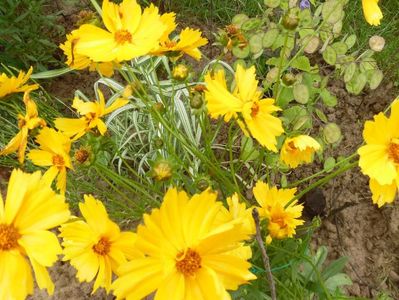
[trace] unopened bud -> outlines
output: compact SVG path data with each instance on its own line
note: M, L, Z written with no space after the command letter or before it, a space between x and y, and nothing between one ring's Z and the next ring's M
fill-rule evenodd
M197 93L192 96L190 100L190 104L191 108L196 109L200 109L202 107L203 103L203 99L202 95Z
M283 17L282 23L285 29L290 30L295 30L297 27L299 23L299 17L295 14L291 12L287 14Z
M291 73L287 73L283 75L282 79L283 83L287 86L291 86L292 85L296 82L296 77Z
M154 165L152 172L152 177L157 181L165 181L171 178L172 176L173 170L172 166L169 162L165 160L161 160Z
M172 71L172 75L173 79L180 81L183 81L187 78L189 71L186 65L182 64L179 64L175 66Z

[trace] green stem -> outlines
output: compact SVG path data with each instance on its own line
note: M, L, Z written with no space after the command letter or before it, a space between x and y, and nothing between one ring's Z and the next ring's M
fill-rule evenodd
M102 10L100 6L99 5L96 0L90 0L92 4L96 10L99 15L102 16Z
M288 41L289 32L287 31L285 35L284 44L282 49L280 53L280 58L278 70L277 81L275 87L274 85L274 89L273 93L275 96L276 102L278 103L279 92L280 78L282 71L283 64L285 57L285 53Z

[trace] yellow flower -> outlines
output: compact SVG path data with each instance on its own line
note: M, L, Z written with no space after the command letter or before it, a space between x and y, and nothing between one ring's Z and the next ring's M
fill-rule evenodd
M102 15L104 24L107 30L105 30L90 24L84 24L79 29L79 41L76 45L76 53L87 56L95 62L104 62L129 60L136 57L145 55L158 46L161 37L166 29L166 26L162 21L157 8L152 5L144 10L142 14L140 5L136 3L136 0L125 0L119 5L104 0L102 6Z
M266 239L267 244L271 242L273 238L278 239L282 239L294 236L297 227L305 222L299 218L302 216L303 205L297 204L297 200L295 200L287 207L285 207L294 197L297 188L289 189L278 189L275 187L269 187L269 185L261 181L258 181L253 189L254 195L256 200L260 206L259 211L260 216L268 221L268 235Z
M68 118L57 118L54 122L56 128L61 131L67 136L75 140L83 136L87 132L94 128L98 129L101 135L104 135L107 130L105 123L99 118L101 118L128 103L128 99L117 98L112 104L107 107L105 105L105 100L102 92L98 89L99 102L85 102L75 96L72 107L75 108L82 117L78 119Z
M221 209L222 203L216 201L216 194L208 190L194 196L190 199L184 191L180 192L173 188L168 190L159 209L154 209L150 215L144 215L144 225L139 225L137 235L136 246L146 256L131 261L121 266L119 270L119 278L111 285L117 299L141 299L155 291L155 300L198 300L231 299L226 290L236 290L238 286L256 278L248 269L250 264L235 253L250 248L241 244L244 238L240 233L240 224L235 221L221 224L214 224Z
M66 189L66 169L72 169L71 159L69 155L71 144L71 142L69 138L61 133L51 128L46 128L42 129L36 139L36 141L40 146L41 150L35 149L31 150L28 154L28 158L36 165L41 166L51 166L45 173L44 176L50 183L57 177L57 182L56 186L63 195Z
M12 93L31 91L36 89L40 86L37 84L29 85L25 85L25 84L29 79L31 75L33 70L32 67L31 67L26 74L22 71L19 72L18 77L13 76L9 77L4 73L0 74L0 98L2 98Z
M362 0L363 11L366 21L371 25L377 26L380 25L380 21L383 17L382 11L378 5L379 0Z
M4 203L0 192L0 299L9 300L22 300L33 293L33 278L31 268L33 269L37 284L40 289L46 289L49 294L53 294L54 286L46 268L51 266L57 261L57 257L62 251L56 235L49 230L58 226L68 220L70 214L67 205L63 196L55 194L46 180L42 177L40 171L32 174L25 173L20 170L13 170L8 185L7 197Z
M200 35L202 34L200 30L195 30L190 28L186 28L180 32L178 41L168 39L160 42L159 47L154 51L152 51L152 54L157 55L166 55L170 56L173 60L177 60L179 58L184 54L186 54L192 57L197 60L200 60L202 55L198 48L207 44L208 40Z
M131 232L121 232L117 224L110 220L104 206L101 202L90 195L84 195L85 203L79 203L79 208L85 221L79 219L62 225L60 229L60 235L63 239L64 255L63 261L70 261L71 265L78 271L76 275L80 282L90 282L96 277L93 288L92 294L100 287L104 287L109 293L112 277L112 273L116 273L117 268L122 264L135 257L143 257L135 248L134 244L137 236Z
M95 71L98 70L100 74L107 77L111 77L114 73L113 66L114 68L114 62L102 62L98 63L94 62L87 56L76 53L76 46L79 41L79 30L75 30L67 35L67 41L59 46L67 57L67 61L66 63L70 68L78 70L82 70L87 68L91 71Z
M23 163L25 158L25 153L27 145L27 142L29 131L34 129L38 127L44 127L46 124L44 120L39 117L36 105L34 101L32 101L29 95L30 90L24 93L23 101L26 107L26 111L25 116L18 114L18 126L20 130L15 137L11 139L4 149L0 151L0 155L7 155L14 152L18 151L18 159L20 163Z
M273 112L281 110L274 103L274 99L269 98L261 99L262 94L258 87L258 82L255 78L255 67L245 69L239 64L235 76L236 86L232 94L227 89L224 71L220 70L215 73L213 77L208 73L205 77L207 88L205 95L207 103L208 112L212 118L217 118L224 115L224 121L227 122L233 117L238 119L238 123L246 135L251 135L262 145L272 151L277 152L277 142L276 137L284 133L282 123L280 119L272 115Z
M394 199L395 194L393 191L398 189L399 185L399 98L392 103L390 116L388 119L382 112L375 116L373 121L366 121L363 132L363 136L366 144L357 150L360 156L359 165L363 173L371 178L370 185L373 195L373 202L381 206L386 203L391 203Z
M247 208L245 203L240 202L237 194L236 193L227 198L228 209L222 206L219 218L221 223L224 223L236 220L242 223L241 232L248 237L255 234L256 230L254 220L252 216L252 208Z
M286 139L282 147L280 154L280 159L290 167L295 169L299 164L304 163L308 163L312 161L312 156L314 152L320 149L320 144L316 140L309 136L305 135L300 135L295 137Z

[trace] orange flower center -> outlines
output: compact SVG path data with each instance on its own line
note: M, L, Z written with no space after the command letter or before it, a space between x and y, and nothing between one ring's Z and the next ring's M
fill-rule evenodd
M102 237L97 244L95 244L92 248L94 252L98 254L103 256L108 254L110 251L111 244L107 238L103 237Z
M185 251L181 252L177 254L176 259L176 267L179 272L186 276L191 276L195 274L201 267L201 258L199 254L195 251L189 248Z
M17 247L18 245L18 240L21 236L18 231L13 225L1 224L0 225L0 250L5 251L13 249Z
M390 145L388 147L388 156L394 163L399 164L399 144L394 143L390 143Z
M177 42L175 41L165 41L164 45L166 46L164 47L171 48L172 48L176 46L177 44Z
M288 151L293 152L297 150L297 149L293 141L290 141L288 144Z
M278 216L277 218L274 218L272 219L273 223L274 223L278 224L281 229L283 229L287 227L287 225L285 221L284 216L280 216L282 215Z
M58 155L54 155L52 159L53 161L53 165L57 167L63 167L65 165L65 161L64 161L63 157L57 154Z
M131 43L132 41L132 37L131 33L126 30L122 29L123 30L117 30L119 31L115 32L114 37L115 41L119 44L123 44L127 42Z
M21 129L25 126L27 122L26 121L23 117L20 117L18 121L18 125L19 129Z
M251 109L251 115L254 119L256 117L259 112L260 109L258 103L254 102Z

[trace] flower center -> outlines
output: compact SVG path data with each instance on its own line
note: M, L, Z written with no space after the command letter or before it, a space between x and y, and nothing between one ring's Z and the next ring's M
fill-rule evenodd
M63 167L65 165L65 161L64 161L63 157L57 154L58 155L54 155L52 159L53 161L53 165L57 167Z
M131 33L126 30L122 29L123 30L117 30L119 31L115 32L114 37L115 41L119 44L123 44L127 42L131 43L132 41L132 37Z
M18 124L18 128L21 129L25 126L27 122L26 121L22 116L20 119L19 117Z
M164 43L165 47L170 48L172 48L176 46L177 44L177 42L175 41L165 41Z
M293 141L290 141L288 144L288 151L293 152L297 150L297 149Z
M394 143L390 143L390 145L388 147L388 156L394 163L399 164L399 144Z
M260 108L259 107L258 103L255 102L255 104L254 102L251 108L251 115L254 119L256 117L258 113Z
M104 237L102 237L97 244L95 244L92 248L94 252L98 254L103 256L108 254L110 250L111 245L108 239Z
M13 249L17 247L18 245L18 240L21 236L17 230L13 225L1 224L0 225L0 250L5 251Z
M176 259L176 267L179 272L186 276L193 276L201 267L201 258L199 254L195 251L189 248L185 251L183 251L177 254Z

